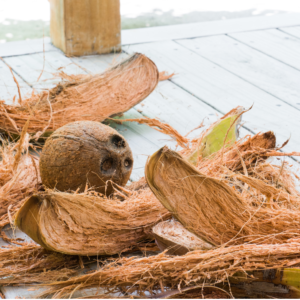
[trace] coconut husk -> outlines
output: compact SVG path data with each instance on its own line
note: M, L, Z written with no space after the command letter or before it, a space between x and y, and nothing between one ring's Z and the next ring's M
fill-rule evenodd
M218 248L206 251L196 250L181 256L170 256L164 252L158 255L140 258L133 257L129 258L121 258L107 264L97 271L84 275L71 278L65 281L51 283L47 285L48 289L39 296L44 298L50 295L54 298L66 298L70 296L74 290L81 290L96 287L106 287L111 291L115 288L124 287L132 291L134 288L138 294L147 291L153 291L161 287L176 288L180 289L188 286L226 282L233 276L239 272L243 273L243 280L250 279L255 280L253 276L248 277L246 271L250 272L256 270L300 267L299 242L289 242L291 243L276 245L269 244L259 245L249 244ZM285 284L281 280L280 284Z
M155 88L159 81L159 74L156 65L148 58L142 54L136 53L125 60L109 69L102 74L94 75L67 76L68 81L59 84L54 88L48 92L44 92L38 95L33 95L19 106L13 106L2 103L0 106L0 128L9 133L20 134L20 128L23 128L30 115L33 116L28 127L28 133L33 134L37 137L46 132L52 132L58 128L68 123L81 120L102 121L110 117L123 113L140 102L150 94Z
M80 255L111 255L127 251L134 247L140 242L150 237L147 231L160 221L170 217L170 215L153 195L150 190L131 193L131 197L110 199L100 195L74 194L54 192L50 191L33 196L25 202L16 215L15 224L24 232L36 242L46 249L56 251L67 254ZM116 195L122 195L122 190Z
M261 205L267 198L269 202L275 200L276 205L285 206L293 209L295 204L298 207L300 194L297 188L297 174L291 171L287 162L283 161L281 166L273 164L266 159L275 154L279 156L285 155L289 157L292 153L285 153L277 151L282 148L275 148L276 140L275 135L271 132L265 133L259 133L254 136L247 136L240 140L230 147L222 150L214 154L212 158L200 159L197 166L198 170L208 176L220 179L225 180L236 189L236 192L241 193L249 201ZM289 201L284 200L289 198ZM299 153L292 154L299 155Z
M208 127L200 136L195 142L194 140L194 146L190 152L191 153L187 153L187 160L191 163L195 165L198 163L199 159L204 158L210 156L224 147L228 147L234 144L234 142L238 139L239 135L239 125L241 121L241 115L248 111L242 107L238 106L230 111Z
M21 247L13 246L6 248L0 250L0 284L3 285L32 284L61 280L65 280L76 274L79 267L79 256L70 256L48 251L44 249L39 245L27 243L23 243Z
M248 135L241 139L232 146L217 152L209 159L200 159L197 164L197 168L207 174L209 173L214 176L220 169L225 167L233 172L248 172L246 173L252 176L253 172L252 168L266 161L267 158L272 155L273 151L270 150L275 150L276 144L276 138L273 132L269 132L263 133L259 133L253 136ZM274 151L279 155L278 151Z
M241 193L239 193L225 181L208 176L202 173L192 165L181 157L178 153L170 150L165 147L160 150L151 156L147 163L145 171L147 182L152 191L161 202L182 224L188 230L209 243L213 245L221 245L229 242L241 244L247 242L253 242L258 243L258 238L262 244L267 240L271 243L283 243L292 237L296 237L300 235L300 219L298 209L293 209L286 205L277 204L276 209L260 203L253 205L254 201L250 200ZM282 195L285 203L290 203L290 197L285 197ZM279 199L271 199L275 202ZM296 200L300 203L300 199Z
M39 174L39 161L37 157L30 154L28 150L29 146L29 136L24 134L25 138L20 140L16 143L9 143L3 140L0 149L0 154L1 158L0 163L0 230L7 224L9 223L8 211L12 216L25 199L40 189L41 181Z
M152 230L156 240L156 242L159 247L161 251L168 249L167 253L171 255L181 255L185 254L190 251L195 250L206 250L214 248L212 245L205 242L192 233L185 229L182 224L172 218L171 220L161 222L154 226Z

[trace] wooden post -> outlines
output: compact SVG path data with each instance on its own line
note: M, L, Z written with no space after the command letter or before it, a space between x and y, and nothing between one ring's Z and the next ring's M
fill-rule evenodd
M50 28L50 33L53 44L64 52L68 56L76 56L116 52L121 51L121 29L120 6L120 0L50 0L51 13Z

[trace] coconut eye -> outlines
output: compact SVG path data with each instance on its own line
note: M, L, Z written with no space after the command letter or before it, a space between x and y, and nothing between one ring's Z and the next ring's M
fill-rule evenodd
M106 172L110 171L113 167L113 164L114 162L112 158L108 158L104 160L101 165L101 171Z
M119 148L125 148L126 144L124 143L126 142L122 139L123 138L117 135L113 135L111 139L112 144L116 147Z
M127 158L126 160L125 158L124 164L125 168L131 168L132 164L132 160Z

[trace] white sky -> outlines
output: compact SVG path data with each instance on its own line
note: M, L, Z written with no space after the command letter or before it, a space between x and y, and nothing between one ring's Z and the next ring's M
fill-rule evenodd
M258 13L264 10L277 10L293 12L300 12L300 0L260 0L258 1L248 0L168 0L121 0L121 14L130 17L135 17L141 14L154 11L155 9L163 11L168 11L173 10L176 16L194 11L223 11L234 12L251 9L255 9ZM0 22L2 22L6 19L25 20L37 20L39 19L47 21L50 19L50 12L48 0L0 0Z

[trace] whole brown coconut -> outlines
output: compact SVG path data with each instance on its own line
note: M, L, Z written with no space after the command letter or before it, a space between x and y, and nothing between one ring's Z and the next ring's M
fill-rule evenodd
M40 172L42 181L45 186L49 188L55 188L60 191L66 191L71 190L75 192L78 188L80 192L84 191L87 184L98 192L108 195L111 194L113 189L110 180L120 185L124 186L129 179L133 165L133 158L131 150L126 140L115 130L110 127L98 122L88 121L80 121L67 124L54 132L47 140L46 144L43 148L40 160Z

